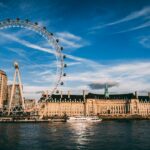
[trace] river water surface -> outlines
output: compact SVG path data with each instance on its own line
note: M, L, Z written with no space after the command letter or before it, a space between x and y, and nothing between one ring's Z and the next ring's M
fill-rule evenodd
M150 150L150 121L139 120L141 121L103 121L100 123L42 123L0 123L0 150L78 150L82 149L87 150Z

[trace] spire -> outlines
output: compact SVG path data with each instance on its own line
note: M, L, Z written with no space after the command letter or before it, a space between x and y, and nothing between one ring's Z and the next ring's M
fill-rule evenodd
M105 98L109 98L108 85L106 82L105 87L105 91L104 92Z

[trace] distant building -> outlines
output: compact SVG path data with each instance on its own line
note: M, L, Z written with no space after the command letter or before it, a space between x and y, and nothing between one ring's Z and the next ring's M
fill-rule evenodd
M7 99L7 76L5 72L1 70L0 71L0 108L4 107L3 106L3 105Z
M36 106L36 100L34 99L25 99L25 106L26 110L31 110L35 108Z

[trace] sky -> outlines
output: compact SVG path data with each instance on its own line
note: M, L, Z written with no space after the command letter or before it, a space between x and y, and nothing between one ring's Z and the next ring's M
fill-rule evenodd
M127 93L137 91L145 95L150 89L150 0L76 0L6 0L0 0L0 21L4 20L8 18L15 19L18 17L23 20L28 19L32 22L38 22L40 26L46 26L48 31L54 33L54 36L60 40L59 44L64 47L63 53L68 57L65 61L68 66L64 71L68 74L66 77L61 80L64 81L64 86L59 86L58 90L63 90L65 94L69 89L73 93L77 93L81 94L83 89L89 92L100 93L104 93L104 87L106 83L108 84L110 93ZM38 99L42 91L47 90L51 91L54 87L54 83L57 79L56 70L57 68L55 55L52 53L44 51L44 49L52 49L52 45L35 32L26 29L14 28L0 30L0 69L5 71L8 76L8 81L10 85L12 83L14 71L13 62L16 61L19 63L22 81L24 86L24 93L25 97Z

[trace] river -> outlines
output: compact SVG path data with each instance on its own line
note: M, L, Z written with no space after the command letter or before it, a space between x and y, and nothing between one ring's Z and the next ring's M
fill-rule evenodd
M122 150L150 150L150 121L142 120L131 120L129 121L103 121L100 123L42 123L0 123L0 150L81 150Z

